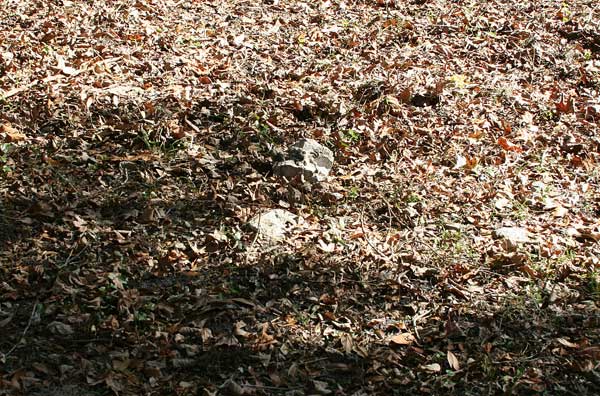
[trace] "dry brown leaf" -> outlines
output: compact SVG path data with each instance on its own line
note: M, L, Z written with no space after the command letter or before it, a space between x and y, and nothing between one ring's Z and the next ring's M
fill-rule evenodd
M437 363L432 363L434 364L430 364L421 366L421 368L427 371L432 372L440 372L441 370L441 365Z
M410 333L406 332L408 333L403 333L393 336L390 340L391 343L397 345L410 345L415 341L415 337Z
M532 277L532 278L536 278L536 279L541 277L540 273L534 269L530 266L526 264L525 264L520 267L520 270L526 273Z
M0 133L5 136L4 137L4 141L9 142L16 142L21 141L26 139L27 137L26 135L21 133L15 128L8 123L4 123L0 125Z
M321 395L327 395L332 393L332 391L327 387L329 386L327 382L323 381L316 380L312 380L316 392Z
M408 104L410 103L412 96L412 86L411 88L410 86L401 91L401 92L398 97L398 98L401 103Z
M575 111L574 106L574 99L571 97L565 97L565 96L561 94L561 98L560 101L555 103L555 108L558 113L572 113Z
M246 325L247 324L242 321L237 321L234 327L234 334L237 336L244 338L248 338L252 336L252 333L248 332L243 329Z
M8 317L0 321L0 327L4 327L5 326L11 322L13 318L12 314L11 316Z
M353 344L353 340L351 335L346 333L344 333L340 336L340 340L346 354L350 354L352 351Z
M460 370L460 364L458 359L455 355L454 353L449 350L448 349L447 355L447 359L450 366L453 370Z
M129 366L131 362L130 359L118 360L120 359L114 359L112 362L112 366L114 370L122 372L126 370Z
M335 247L336 247L335 243L327 243L325 242L321 239L318 240L318 248L324 252L329 252L327 253L333 252L335 251Z
M563 338L557 338L556 341L562 345L569 348L579 348L579 345L571 342Z
M504 137L499 137L497 141L497 142L504 150L519 153L523 152L523 150L521 147L510 142Z

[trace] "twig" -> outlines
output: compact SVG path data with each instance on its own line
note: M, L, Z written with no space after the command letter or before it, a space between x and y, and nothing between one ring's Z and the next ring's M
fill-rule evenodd
M246 252L245 259L246 266L249 262L249 257L259 237L260 232L260 228L262 217L262 215L259 211L257 229L253 239L249 247Z
M420 339L420 337L417 326L417 317L415 316L412 317L412 322L415 333L417 339Z
M37 308L38 300L36 300L33 306L33 308L27 324L20 338L19 339L8 352L4 353L0 352L0 362L5 363L8 356L12 354L19 344L24 340L25 336L29 329L31 324Z
M75 248L72 248L69 253L69 255L65 261L64 264L60 265L58 265L59 268L63 268L67 266L72 262L76 260L83 252L87 250L87 246L84 246L78 253L73 256L73 252Z
M361 211L360 218L361 228L364 235L364 237L370 247L387 262L389 263L393 263L393 260L392 260L385 254L378 249L370 240L367 234L364 224L364 215L365 205L363 204Z
M417 339L421 339L421 338L418 331L417 322L418 321L425 318L431 311L432 310L426 310L425 312L421 313L416 313L412 318L412 323L414 328L415 334Z
M186 117L184 117L184 122L197 133L200 134L201 132L201 130L193 123Z

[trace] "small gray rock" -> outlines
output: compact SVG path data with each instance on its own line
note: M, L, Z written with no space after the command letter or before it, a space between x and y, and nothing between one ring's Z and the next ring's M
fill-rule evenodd
M283 238L290 225L294 226L297 222L297 216L290 212L282 209L273 209L266 212L258 214L251 219L248 224L253 229L259 233L260 235L270 239L279 239Z
M290 179L303 174L305 180L312 182L320 182L325 180L333 165L334 161L334 156L332 151L312 139L301 139L289 148L286 161L277 162L274 166L274 173Z
M60 322L56 321L52 321L48 326L49 331L53 334L58 335L66 336L74 334L74 331L70 325Z
M521 243L527 243L531 242L530 234L529 231L524 228L518 227L502 227L493 231L493 237L500 239L504 239L515 245Z

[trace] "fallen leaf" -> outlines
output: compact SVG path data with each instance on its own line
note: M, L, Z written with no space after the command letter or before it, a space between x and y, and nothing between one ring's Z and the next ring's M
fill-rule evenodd
M234 334L237 336L245 338L249 338L252 334L248 332L243 329L246 325L247 324L242 321L240 321L235 324L234 329Z
M130 359L118 360L120 359L116 359L112 361L112 363L113 369L120 372L124 372L129 366L131 362L131 360Z
M400 102L406 104L410 103L412 96L412 87L408 87L401 91L401 92L398 98Z
M440 364L436 363L432 363L434 364L425 365L421 366L421 368L427 371L434 372L439 372L441 371L441 367Z
M467 158L459 154L456 154L456 161L454 166L453 169L458 169L464 167L467 163Z
M346 333L344 333L340 336L340 340L346 354L350 354L352 351L353 341L352 336Z
M334 252L335 250L335 244L333 243L327 243L325 242L321 239L319 239L318 242L319 248L324 252L329 252L327 253Z
M241 46L246 38L244 34L240 34L234 38L233 43L236 46Z
M21 141L26 139L27 137L26 135L21 133L15 128L9 124L8 123L4 123L0 125L0 133L4 135L6 143L7 142L16 142Z
M415 341L415 337L410 333L406 332L408 333L402 333L392 337L390 340L391 343L398 345L410 345Z
M109 388L117 395L124 389L124 385L122 383L119 379L120 378L116 378L114 373L110 372L106 377L104 381Z
M579 348L579 345L571 342L563 338L557 338L556 341L562 345L569 348Z
M328 383L323 381L313 380L313 384L317 393L321 395L327 395L332 393L333 392L326 387L328 387Z
M497 142L504 150L519 153L523 152L523 150L521 147L510 142L504 137L499 137L497 141Z
M504 198L499 198L499 199L495 201L494 205L496 209L501 210L505 208L510 206L510 202L508 199Z
M458 359L454 354L453 352L449 351L447 353L447 359L449 364L452 369L456 370L460 370L460 364Z
M566 98L561 93L561 97L560 101L555 103L555 107L557 112L560 113L573 113L574 111L574 99L570 97Z
M8 317L0 321L0 327L4 327L5 326L11 322L13 318L12 314L11 316Z
M561 206L557 206L553 211L552 213L553 217L563 217L568 214L569 210Z

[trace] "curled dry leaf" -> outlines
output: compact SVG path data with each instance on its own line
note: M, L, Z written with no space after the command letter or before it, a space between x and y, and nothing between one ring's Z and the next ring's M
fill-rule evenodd
M242 321L240 321L235 324L234 329L234 334L237 336L244 338L249 338L253 334L248 332L243 329L246 325L247 324Z
M332 393L332 392L328 387L328 383L323 381L313 380L313 384L316 392L321 395L327 395Z
M447 359L450 366L453 370L460 370L460 364L458 359L455 355L454 353L449 350L448 349L447 355Z
M340 340L344 349L345 354L350 354L352 351L353 344L353 340L351 335L346 333L344 333L340 336Z
M556 341L562 345L569 348L579 348L579 345L575 343L573 343L563 338L557 338Z

